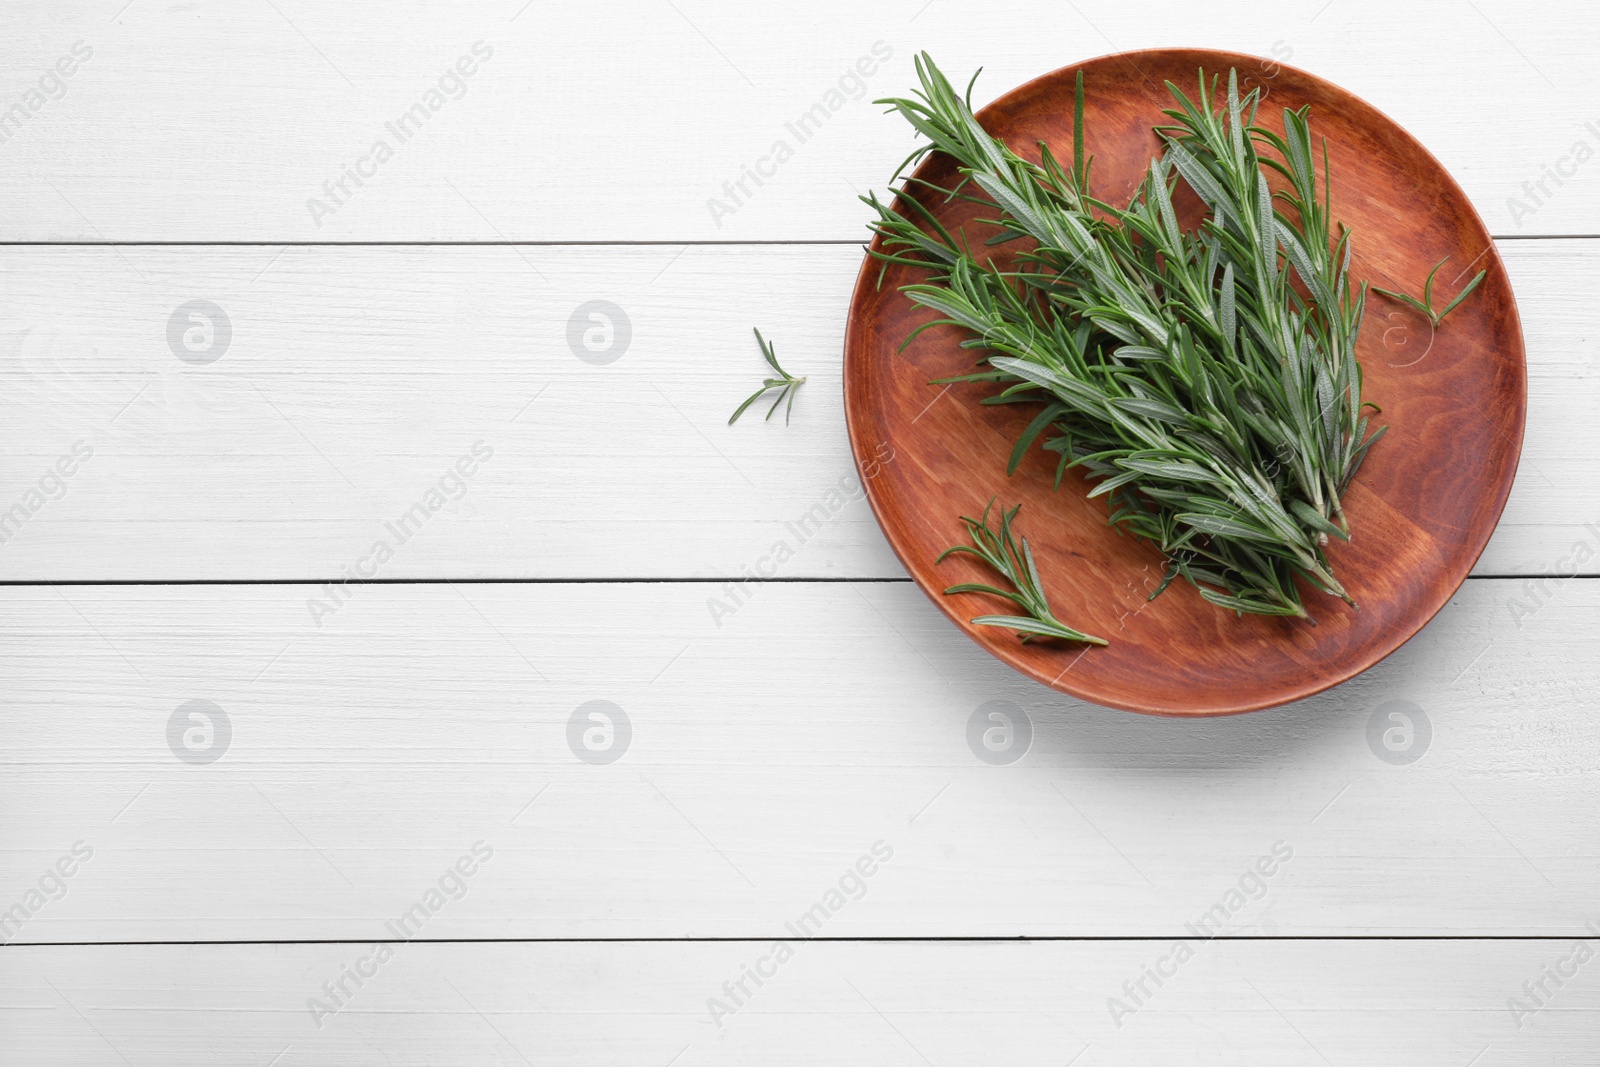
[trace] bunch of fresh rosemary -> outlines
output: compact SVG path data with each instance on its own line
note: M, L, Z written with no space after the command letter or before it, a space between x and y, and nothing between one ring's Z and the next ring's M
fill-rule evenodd
M1012 472L1035 442L1059 456L1055 483L1072 466L1096 482L1090 495L1109 497L1111 523L1157 545L1169 563L1159 592L1180 575L1213 604L1241 612L1309 618L1297 580L1354 605L1323 552L1329 537L1349 539L1341 497L1381 430L1369 433L1355 346L1367 292L1352 286L1350 234L1330 219L1326 143L1320 192L1306 109L1283 111L1283 136L1255 124L1258 93L1241 96L1231 71L1222 108L1214 103L1218 79L1200 73L1197 103L1169 82L1171 124L1155 127L1165 145L1126 208L1093 197L1084 143L1082 74L1078 76L1072 161L1064 166L1041 141L1039 164L1025 159L982 129L963 98L925 54L916 60L921 92L883 101L928 139L905 163L937 151L954 158L962 179L949 189L909 179L899 190L903 212L870 197L881 260L925 269L926 278L901 290L938 316L912 333L943 323L965 327L988 369L950 381L994 382L1003 388L983 402L1040 404L1010 458ZM988 207L989 247L1019 242L1003 263L950 234L920 197L958 198ZM1180 180L1194 190L1208 211L1198 229L1180 229L1171 199ZM1287 180L1281 192L1269 191L1269 170Z

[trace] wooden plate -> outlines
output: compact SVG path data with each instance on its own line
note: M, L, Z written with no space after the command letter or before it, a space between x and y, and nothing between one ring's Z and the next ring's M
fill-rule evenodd
M1035 450L1011 479L1004 474L1007 456L1035 406L979 407L986 385L934 386L929 380L973 370L974 353L957 347L965 334L951 327L928 330L902 354L895 351L913 327L931 317L896 291L922 272L891 266L879 287L877 262L864 262L853 296L845 342L844 402L853 451L874 512L896 554L925 593L977 643L1030 678L1094 703L1144 713L1190 716L1242 713L1305 697L1352 677L1398 648L1438 612L1468 575L1501 514L1516 470L1524 427L1526 374L1519 318L1506 272L1483 223L1451 176L1416 140L1372 106L1327 81L1247 55L1202 49L1162 49L1105 56L1085 63L1087 148L1094 157L1093 188L1100 198L1125 204L1159 145L1150 129L1169 102L1166 79L1193 95L1197 70L1239 73L1242 90L1260 85L1268 93L1257 121L1281 131L1281 109L1311 104L1312 135L1331 152L1334 216L1354 230L1354 278L1418 294L1431 265L1450 256L1437 281L1441 307L1478 269L1488 269L1484 284L1435 332L1424 317L1379 297L1371 297L1358 351L1366 372L1366 397L1381 405L1390 431L1373 449L1345 499L1354 539L1330 550L1335 572L1362 607L1358 612L1311 590L1307 601L1318 624L1233 614L1209 605L1180 580L1152 602L1145 599L1164 572L1159 551L1107 527L1104 500L1089 500L1074 473L1053 491L1054 455ZM965 539L957 516L979 513L991 496L1023 506L1017 525L1033 546L1055 613L1070 625L1111 640L1106 648L1046 642L1024 646L1008 631L970 625L969 618L1004 607L994 598L940 592L955 581L992 580L979 565L960 556L935 567L938 552ZM1041 139L1062 159L1070 158L1073 66L1028 82L979 112L981 124L1032 159ZM924 160L916 176L949 187L955 165L938 156ZM938 208L951 230L970 223L979 209L958 202Z

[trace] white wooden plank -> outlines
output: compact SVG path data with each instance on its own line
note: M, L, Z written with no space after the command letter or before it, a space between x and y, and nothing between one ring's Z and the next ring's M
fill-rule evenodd
M737 577L786 539L798 549L783 577L901 576L859 493L802 547L786 528L854 472L842 424L839 377L844 311L861 252L851 247L409 248L12 248L0 253L9 293L0 317L0 397L7 461L0 512L21 501L81 439L95 455L0 548L0 578L19 580L336 578L384 538L396 548L379 577ZM1592 294L1600 285L1600 241L1504 242L1527 329L1531 408L1523 471L1479 574L1537 574L1560 563L1579 539L1598 547L1600 434L1600 343L1592 329ZM753 415L730 429L725 419L765 372L749 329L756 324L774 339L786 367L807 377L790 426ZM620 306L632 331L624 354L606 366L583 362L568 343L568 319L594 299ZM228 318L229 344L216 361L200 366L177 358L167 336L173 312L195 300L210 301ZM478 440L493 451L463 492L402 547L386 527L425 495ZM1600 552L1578 567L1600 574Z
M379 965L374 944L40 948L0 951L0 988L11 1061L39 1066L267 1064L284 1067L342 1062L393 1064L832 1064L876 1067L1003 1063L1095 1067L1265 1062L1288 1067L1451 1067L1537 1063L1551 1067L1590 1067L1600 1053L1600 1013L1594 1007L1595 961L1577 962L1573 941L1439 942L1192 942L1182 964L1171 942L855 943L794 941L781 965L770 942L637 944L405 944ZM722 987L759 963L770 976L725 1017L708 1000L735 1006ZM1549 995L1537 1012L1515 1015L1507 1003L1540 979ZM1107 1002L1134 1003L1122 985L1143 979L1150 996L1130 1014L1113 1016ZM341 1009L320 987L359 965L370 977L346 982ZM1559 989L1542 971L1559 965L1570 974ZM1169 974L1159 987L1143 972L1158 965Z
M1219 5L1179 3L900 0L879 6L829 0L774 9L721 0L615 5L550 5L501 0L432 5L413 0L379 6L287 0L252 5L209 0L174 7L140 0L74 0L46 5L9 5L0 45L7 107L44 86L0 150L4 238L62 240L539 240L854 239L863 227L856 193L884 183L911 143L903 128L869 101L910 87L912 54L927 48L953 73L985 67L976 95L980 103L1048 70L1106 52L1163 45L1214 46L1289 61L1354 90L1405 124L1458 177L1496 234L1600 233L1600 168L1589 161L1600 142L1600 74L1590 56L1596 15L1559 0L1482 0L1448 18L1423 0L1347 0L1291 6L1256 0ZM707 203L757 165L769 176L723 218ZM324 217L307 205L357 163L369 173ZM413 105L434 103L426 124L403 139L388 128ZM819 102L832 110L805 141L786 127ZM93 56L58 83L55 66L80 40ZM464 56L473 75L440 86ZM378 165L372 146L382 138L393 156Z
M49 504L0 553L6 577L334 578L385 537L397 550L381 577L639 577L737 575L853 469L842 424L839 375L842 316L860 251L841 248L680 248L552 248L254 249L9 250L11 264L27 264L27 308L8 315L14 348L5 362L9 495L19 496L80 438L96 450L63 499ZM790 566L792 575L900 574L857 488L854 500ZM762 325L795 372L809 375L790 426L753 415L730 429L726 418L768 372L750 329ZM228 317L232 336L222 358L202 367L179 360L168 345L168 317L190 299L208 299ZM451 504L403 547L387 527L441 481L477 441L492 454ZM632 334L613 333L617 361L597 366L578 358L568 340L569 319L597 298L619 306ZM85 268L105 282L81 285Z
M25 941L370 937L479 838L496 850L467 897L429 922L432 937L777 936L879 839L895 851L863 897L829 920L830 933L870 936L1175 935L1203 915L1281 840L1295 855L1227 919L1230 932L1266 934L1578 934L1600 889L1596 628L1600 581L1569 581L1518 614L1523 582L1475 579L1416 640L1359 679L1300 705L1221 721L1173 722L1088 707L1029 683L979 652L908 584L796 583L764 587L718 628L706 604L717 588L699 584L424 585L363 587L318 629L307 616L312 586L12 587L0 597L0 733L8 739L0 785L0 906L19 900L76 841L95 850L62 899L44 904L12 937ZM980 761L967 730L989 701L1007 701L1032 721L1031 751L1010 766ZM595 699L619 705L632 728L621 758L606 765L580 761L568 730L576 711ZM206 765L180 761L167 730L189 700L213 701L232 725L222 757ZM1392 766L1368 733L1408 727L1388 718L1393 700L1410 702L1416 762Z

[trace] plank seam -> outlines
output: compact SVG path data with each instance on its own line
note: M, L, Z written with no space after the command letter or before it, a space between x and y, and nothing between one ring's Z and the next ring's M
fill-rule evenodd
M384 578L362 579L358 585L569 585L592 584L623 585L648 584L718 584L739 575L694 577L467 578ZM64 580L0 580L0 588L216 586L319 586L332 582L345 582L344 575L320 578L266 579L178 579L156 580L127 579L111 580L82 579ZM779 577L746 580L758 584L912 584L909 577L826 577ZM1513 581L1540 577L1536 574L1468 575L1467 581ZM1600 580L1600 574L1569 575L1565 580Z
M324 247L328 248L391 247L667 247L693 246L734 247L806 246L865 246L867 238L852 239L684 240L523 240L430 240L424 239L351 241L253 240L126 240L0 241L0 247L40 247L44 248L79 247L133 248L140 247ZM1590 234L1490 234L1492 241L1555 241L1600 239L1600 233Z
M1025 942L1057 943L1148 942L1168 943L1177 935L1072 935L820 936L804 938L808 942L865 943L978 943L991 944ZM1485 941L1568 942L1582 934L1547 934L1319 935L1214 935L1204 940L1234 942L1424 942ZM323 939L153 940L8 942L0 950L32 948L103 947L267 946L290 945L369 945L403 943L394 939L327 938ZM411 938L403 944L536 944L771 943L772 935L730 936L693 937L615 937L569 938L549 937Z

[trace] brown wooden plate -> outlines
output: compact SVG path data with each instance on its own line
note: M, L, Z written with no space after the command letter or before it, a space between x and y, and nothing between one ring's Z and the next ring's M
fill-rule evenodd
M1358 351L1365 369L1365 396L1381 406L1390 431L1373 449L1344 500L1354 538L1329 550L1336 573L1362 607L1358 612L1311 590L1307 602L1318 623L1233 614L1208 604L1180 579L1154 600L1146 600L1164 573L1160 552L1108 527L1104 499L1089 500L1075 471L1053 490L1054 456L1036 448L1013 477L1004 475L1008 456L1034 405L979 406L992 386L928 384L974 369L975 352L958 347L965 334L951 327L930 328L900 354L907 333L932 316L896 291L922 272L891 265L879 286L879 263L865 261L852 299L845 341L844 399L852 447L873 510L896 554L923 591L980 646L1033 679L1096 704L1145 713L1190 716L1238 713L1277 705L1319 692L1369 668L1408 640L1449 601L1483 551L1506 501L1518 462L1525 418L1526 369L1519 317L1505 268L1480 217L1439 161L1393 121L1351 93L1311 75L1247 55L1203 49L1159 49L1106 56L1085 62L1086 128L1096 196L1126 204L1159 146L1151 128L1169 102L1167 79L1193 97L1197 71L1239 74L1242 92L1259 85L1267 93L1257 121L1281 132L1281 109L1310 104L1313 137L1331 153L1333 216L1354 230L1354 278L1417 294L1431 266L1449 255L1438 281L1439 307L1481 268L1487 279L1435 332L1426 317L1372 295ZM965 540L958 515L977 515L991 497L1023 505L1016 527L1031 543L1056 614L1069 625L1112 641L1104 649L1049 641L1024 645L1009 631L970 625L969 618L1004 608L994 597L941 594L950 583L994 579L967 556L933 564L942 549ZM977 115L985 128L1034 160L1041 139L1063 160L1071 154L1074 66L1049 73L1001 97ZM946 156L924 159L915 176L948 187L955 167ZM970 224L980 209L957 201L938 208L951 231ZM994 231L974 226L975 245Z

